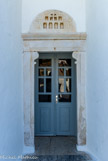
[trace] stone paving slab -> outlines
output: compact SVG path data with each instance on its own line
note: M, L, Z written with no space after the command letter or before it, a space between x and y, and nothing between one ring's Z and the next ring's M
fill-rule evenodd
M35 154L40 156L41 155L72 155L77 154L76 145L76 138L74 137L36 137L35 142L35 148L36 150Z

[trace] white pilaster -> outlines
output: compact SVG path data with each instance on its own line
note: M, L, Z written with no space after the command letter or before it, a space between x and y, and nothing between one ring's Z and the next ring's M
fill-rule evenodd
M33 153L35 149L34 144L34 68L35 62L34 62L39 56L38 52L24 52L23 55L23 81L24 79L23 84L23 95L24 99L23 97L24 103L23 101L24 111L24 147L25 147L24 149L28 149L30 146L30 150L31 148ZM25 151L24 153L26 153L26 150Z
M85 145L86 143L86 110L85 95L85 52L73 52L72 55L72 57L76 60L75 65L76 63L76 68L77 84L77 144L80 145Z

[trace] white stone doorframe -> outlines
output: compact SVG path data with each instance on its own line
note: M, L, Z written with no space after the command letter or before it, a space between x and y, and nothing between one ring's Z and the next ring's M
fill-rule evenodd
M27 36L23 35L24 50L23 57L23 85L24 101L23 106L24 104L24 153L32 153L35 151L34 138L34 92L35 94L34 87L34 68L36 63L35 60L39 58L39 52L45 51L43 52L50 51L48 52L54 51L54 52L64 51L68 51L72 52L72 56L76 61L75 60L76 68L76 72L77 80L76 78L77 84L76 82L77 86L77 144L78 146L82 146L86 145L86 111L85 92L85 57L86 53L85 48L85 42L84 42L80 40L87 40L85 39L81 39L81 35L80 35L78 40L81 41L80 45L81 46L82 45L79 50L79 44L76 43L74 44L74 38L73 40L67 40L67 38L66 36L67 43L71 43L69 44L71 45L72 41L74 45L66 47L65 49L63 41L60 37L59 44L60 42L60 49L55 42L55 40L53 40L53 38L50 40L49 39L47 40L52 42L53 46L53 49L48 46L46 47L48 48L43 47L39 48L39 42L41 45L47 41L46 38L45 38L43 43L43 40L39 40L37 44L37 39L35 40L33 35L33 38L31 42L30 34L28 40ZM61 49L63 45L63 49L61 51ZM37 47L35 46L36 44L37 46ZM81 49L84 48L83 50Z

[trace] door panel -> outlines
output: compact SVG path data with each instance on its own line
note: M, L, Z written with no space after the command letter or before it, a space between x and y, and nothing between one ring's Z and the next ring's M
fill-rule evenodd
M68 53L62 53L56 54L58 53L51 53L47 54L43 53L45 54L40 54L40 58L37 62L35 75L36 79L35 83L36 87L35 106L35 135L41 135L45 136L56 135L75 135L76 131L76 121L75 90L75 85L74 70L74 66L72 58L72 54Z
M58 82L58 85L56 89L56 97L59 99L56 101L56 105L57 123L57 135L72 135L71 128L71 121L72 117L70 117L70 113L72 106L72 74L72 59L70 54L65 54L67 55L58 55L56 61L56 70L57 68L56 77L56 82Z
M54 83L53 74L54 59L53 61L52 53L50 56L46 54L40 54L40 57L38 61L37 62L35 72L35 83L36 87L35 102L35 135L54 135L54 122L53 124L54 117L53 112L54 114L54 101L53 97L54 97L52 86Z
M44 133L42 132L50 132L51 130L51 124L50 126L51 120L51 108L49 107L40 107L40 119L41 117L40 122L41 120L40 125L40 130L39 128L40 132Z
M70 119L69 115L70 111L70 108L68 108L65 106L59 106L58 113L58 132L63 133L69 133L70 131Z

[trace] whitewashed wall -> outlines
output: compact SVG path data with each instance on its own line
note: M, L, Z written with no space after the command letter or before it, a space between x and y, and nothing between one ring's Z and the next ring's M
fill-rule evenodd
M77 31L80 32L85 32L86 30L85 13L85 0L52 0L22 0L23 3L22 8L22 32L25 33L29 31L30 26L32 22L38 14L46 10L53 9L55 9L63 11L67 13L72 16L76 23Z
M98 161L107 161L108 159L108 1L104 0L103 4L103 0L88 0L87 3L87 32L88 36L87 45L87 124L87 136L88 148L89 152L90 152L98 158Z
M17 155L21 155L23 150L23 120L22 101L22 60L21 53L22 55L21 34L21 0L0 0L0 156L3 155L8 156Z

